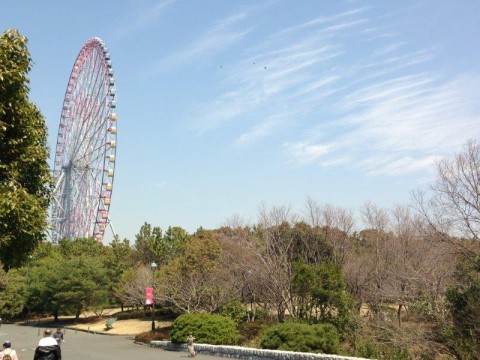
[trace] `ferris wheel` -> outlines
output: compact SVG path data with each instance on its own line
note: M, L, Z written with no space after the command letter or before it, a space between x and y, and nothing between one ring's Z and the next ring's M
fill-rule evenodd
M52 232L51 234L52 242L56 243L63 238L94 237L97 241L102 242L107 226L111 225L109 214L115 169L117 140L116 113L117 106L114 74L109 52L101 39L96 37L88 40L82 48L73 66L67 87L62 108L57 140L53 174L55 186L51 217Z

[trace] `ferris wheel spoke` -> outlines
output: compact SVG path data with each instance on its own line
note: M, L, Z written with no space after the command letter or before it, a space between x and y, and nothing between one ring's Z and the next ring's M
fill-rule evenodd
M79 109L78 115L79 121L76 122L78 136L75 137L76 144L72 148L77 149L82 145L77 145L83 141L90 131L91 128L95 125L98 114L98 110L102 105L98 100L103 91L104 94L105 90L100 79L102 79L101 74L107 70L100 68L96 64L98 61L98 53L93 62L93 65L87 64L85 67L86 78L81 78L79 88L84 89L85 85L89 85L89 91L79 91L80 98L75 104ZM93 112L96 108L96 113ZM84 102L81 100L85 98Z
M97 118L99 115L98 109L96 113L88 112L90 113L80 114L78 121L83 124L77 131L78 135L73 145L73 149L77 154L85 146L85 142L87 139L91 139L90 135L95 135L94 130L95 128L98 131L103 130L98 127L98 122ZM94 107L98 108L98 104Z
M107 112L101 108L104 103L106 109L106 102L107 96L101 103L95 107L97 111L94 113L88 113L86 119L88 120L83 122L86 126L82 129L82 133L92 135L90 136L79 136L75 146L76 149L88 148L91 142L96 140L100 140L98 134L105 131L104 127L106 126L107 122Z

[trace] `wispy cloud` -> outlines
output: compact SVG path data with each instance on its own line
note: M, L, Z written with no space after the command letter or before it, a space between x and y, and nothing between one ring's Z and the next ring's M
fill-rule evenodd
M154 3L146 7L136 7L139 11L136 16L136 18L133 14L133 18L128 21L126 25L118 27L115 33L118 37L122 37L146 27L158 19L164 12L167 8L179 0L162 0Z
M262 139L270 135L275 129L279 122L274 119L269 119L253 126L253 127L246 132L242 134L235 140L235 144L239 146L247 145L251 143Z
M390 175L399 175L412 172L421 171L425 171L431 169L433 164L440 158L436 156L431 155L429 156L423 156L419 158L414 158L410 156L406 156L398 158L393 157L390 159L385 159L381 162L377 161L371 162L376 166L367 172L367 174L372 175L379 175L383 174ZM382 166L378 166L379 163L384 165Z
M399 78L365 87L341 99L341 106L348 110L344 116L337 118L334 122L335 126L325 124L319 125L311 138L309 147L321 144L322 148L328 147L334 151L301 154L295 146L304 147L305 139L292 144L289 155L299 163L314 162L323 165L331 165L331 159L350 157L349 166L357 167L370 174L387 174L394 175L423 170L431 166L438 157L446 154L453 149L459 149L466 138L479 133L477 124L480 117L480 97L474 89L480 84L479 75L461 76L442 83L426 73ZM327 140L315 140L318 137Z
M342 54L342 50L324 43L320 36L315 34L300 41L289 43L282 47L268 48L262 53L257 53L230 66L224 82L225 92L209 103L203 106L200 112L204 114L196 119L194 123L194 128L201 133L215 129L241 116L258 118L258 122L264 123L263 116L282 118L288 115L293 120L306 111L318 98L319 94L331 94L338 76L326 73L320 79L318 75L312 76L318 68L326 66ZM307 92L312 98L312 103L305 104ZM275 133L272 128L271 134Z
M447 76L427 66L435 57L435 50L426 48L414 48L411 42L403 39L392 17L387 25L375 21L368 8L355 8L334 14L316 18L265 35L263 42L244 52L245 56L224 72L223 92L209 102L199 107L199 113L194 122L195 131L202 134L224 126L231 126L239 132L232 140L235 146L246 146L256 144L269 137L277 136L277 143L293 164L304 165L355 167L370 175L387 174L396 175L426 169L439 157L459 148L466 138L475 134L480 135L477 124L480 117L480 96L476 90L480 84L480 74L476 73ZM288 135L280 130L288 126Z
M224 19L216 24L213 28L207 31L185 47L168 55L157 62L156 67L156 71L163 71L174 67L178 67L193 61L200 61L213 56L219 52L224 51L230 46L244 38L252 29L236 29L235 26L243 20L247 15L249 11L245 11L233 15Z
M295 162L302 164L302 165L309 164L326 155L332 151L334 147L334 144L314 144L306 142L298 142L296 143L285 143L284 147L289 154L297 161Z
M365 12L369 8L365 7L360 7L362 8L357 8L348 10L340 13L329 16L324 16L318 17L314 19L301 24L296 25L286 29L281 30L274 35L276 37L284 36L289 34L296 33L300 30L304 30L306 28L316 28L321 25L338 22L338 20L345 21L343 20L348 19Z

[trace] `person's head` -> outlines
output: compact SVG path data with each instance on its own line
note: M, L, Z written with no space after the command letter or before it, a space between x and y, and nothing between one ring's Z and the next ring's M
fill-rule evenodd
M44 337L47 337L52 335L51 330L49 329L45 329L44 334L43 332Z
M194 334L191 332L190 331L188 335L191 336Z
M5 348L9 348L11 347L11 343L10 341L6 341L3 343L3 347Z
M57 332L60 332L61 330L61 328L57 328Z

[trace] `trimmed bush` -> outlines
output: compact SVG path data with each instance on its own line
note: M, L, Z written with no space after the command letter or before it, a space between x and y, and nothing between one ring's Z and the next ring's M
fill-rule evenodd
M260 343L261 348L267 349L302 352L321 353L333 354L338 352L339 338L338 332L334 326L330 324L313 324L313 325L302 323L281 323L273 326L266 331Z
M172 323L170 335L172 342L179 343L185 343L189 332L192 332L197 342L215 345L236 345L239 338L239 334L236 322L230 318L219 315L203 313L188 313L180 316Z
M114 316L119 320L136 319L140 319L146 317L146 312L143 310L129 310L122 312L118 312L113 315ZM151 316L151 313L148 313L148 316Z

